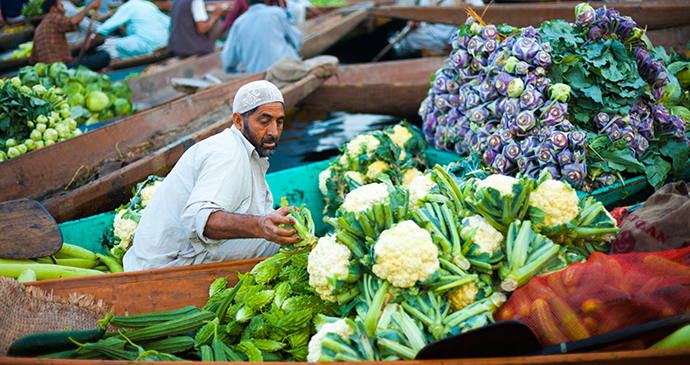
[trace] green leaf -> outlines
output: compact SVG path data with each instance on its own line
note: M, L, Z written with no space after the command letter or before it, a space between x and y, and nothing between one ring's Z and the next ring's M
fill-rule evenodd
M645 170L648 182L656 189L660 188L666 179L668 175L671 170L671 164L666 161L663 157L656 155L652 155L645 160L645 163L647 166Z
M687 145L674 140L669 140L665 143L659 146L659 150L663 156L670 157L672 160L672 168L675 173L679 173L685 170L685 164L688 159L689 151Z
M581 91L588 97L594 101L598 103L603 104L602 94L601 90L598 86L594 85L591 86L586 88L582 88Z

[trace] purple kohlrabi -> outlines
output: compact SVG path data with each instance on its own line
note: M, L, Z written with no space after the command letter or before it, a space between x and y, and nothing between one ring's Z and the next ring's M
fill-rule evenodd
M597 184L598 187L605 187L610 186L616 183L618 178L614 175L610 173L602 173L594 178L594 180Z
M534 58L533 63L534 65L539 67L548 68L551 64L551 58L550 54L544 51L539 51Z
M491 166L499 173L502 174L507 175L514 171L517 166L512 162L505 156L502 154L497 154Z
M528 136L520 142L520 146L522 154L529 157L532 157L536 155L540 144L538 138L534 136Z
M448 79L446 82L446 89L448 93L452 94L456 94L460 85L459 85L457 81L452 79Z
M561 172L563 177L567 182L576 187L580 186L586 175L586 168L585 164L579 163L573 163L563 166Z
M497 132L492 133L492 135L488 137L487 142L489 148L493 150L498 152L502 151L503 145L497 130Z
M470 120L475 123L482 124L486 122L488 120L489 112L485 107L480 105L470 110Z
M588 9L582 11L576 15L576 24L581 27L584 28L588 27L595 23L596 19L596 15L593 9Z
M612 142L614 142L618 141L621 137L621 128L615 124L614 124L603 130L610 138Z
M463 69L469 67L471 62L471 57L467 51L463 49L459 49L454 51L450 55L450 60L451 66L457 69Z
M598 129L600 130L607 126L610 122L610 116L609 114L604 112L599 112L593 119L593 121L597 128Z
M456 120L462 117L462 113L456 108L455 107L451 108L447 114L448 119Z
M542 171L546 170L550 173L551 177L556 180L560 180L562 175L561 172L560 166L554 163L548 163L550 164L541 165L541 167Z
M517 130L517 135L526 135L530 130L536 126L536 118L533 112L528 110L523 110L518 114L516 118L515 123Z
M518 162L517 161L517 158L521 155L521 151L519 146L517 143L513 142L503 147L502 153L507 159L514 163Z
M489 55L490 55L495 52L500 43L497 40L493 39L489 39L484 42L482 49L482 53Z
M418 111L418 115L422 117L431 112L433 108L433 102L431 96L427 96L422 102Z
M557 153L557 159L558 163L562 166L564 166L572 162L573 161L572 157L572 153L569 149L565 149Z
M499 112L499 105L501 100L502 102L502 99L496 99L486 104L485 108L489 111L491 120L492 119L500 119L502 114L503 113Z
M523 92L525 86L523 80L519 78L513 78L508 84L507 90L506 91L508 96L512 98L516 98L520 96Z
M618 37L621 42L625 43L632 34L636 24L629 16L619 17L616 27L613 31Z
M543 165L550 164L557 164L556 152L549 142L542 142L537 151L537 157L539 161L540 165L545 166Z
M543 125L556 125L564 121L567 115L567 108L568 104L555 101L550 101L552 102L547 103L540 109L541 115L540 123Z
M643 136L644 138L649 139L653 139L654 137L653 117L648 117L640 120L640 123L637 129L639 134Z
M545 42L540 45L540 49L545 52L551 53L554 50L549 42Z
M487 40L491 39L494 40L498 37L498 30L496 26L494 25L486 25L482 30L481 34L484 39Z
M547 77L538 77L536 80L535 84L534 84L536 89L541 93L545 95L546 95L551 85L551 80Z
M473 90L469 90L466 94L465 105L465 110L469 110L481 104L482 102L479 94Z
M510 74L506 72L501 72L493 78L493 83L495 88L497 92L501 95L506 96L509 83L516 78Z
M484 41L479 35L471 37L468 43L467 49L470 54L475 57L481 54L482 49L484 42Z
M501 128L497 130L498 135L502 144L505 145L509 143L514 140L514 134L507 128Z
M483 152L482 156L483 160L488 164L492 164L492 163L497 155L499 153L495 150L491 149L487 149Z
M671 116L667 108L662 104L654 104L652 108L652 116L655 122L665 128L671 125Z
M470 64L470 68L476 72L480 72L481 71L487 66L488 62L488 60L486 56L482 55L475 55Z
M536 90L533 86L527 86L520 96L520 105L521 109L526 110L535 110L543 105L544 101L543 100L543 95Z
M635 137L635 138L633 142L629 147L633 153L634 156L640 156L644 154L647 150L649 147L649 143L647 139L639 134Z
M612 122L622 128L628 125L629 119L629 118L626 114L626 116L619 115L617 114L613 116Z
M448 114L440 114L437 119L437 123L439 126L443 126L447 125L448 121Z
M559 124L560 131L561 130L565 132L571 132L575 130L575 128L574 126L569 120L565 119Z
M451 109L456 109L461 107L461 104L459 94L450 94L448 98L448 102L450 103L451 107Z
M586 138L586 134L584 131L578 130L577 131L573 131L568 135L571 146L579 146L583 144Z
M434 90L438 93L445 93L447 92L446 85L448 78L447 76L440 72L437 72L434 79L433 84Z
M588 41L592 41L596 42L604 38L604 36L608 33L603 29L599 26L595 25L590 28L588 33L589 37Z
M450 103L449 99L451 94L447 94L443 93L445 94L438 94L435 99L435 107L442 113L447 113L452 106Z
M518 75L526 75L532 67L529 63L522 61L521 61L516 64L515 69L515 74Z
M640 120L641 120L638 115L634 114L630 113L632 114L628 114L628 124L630 127L634 127L636 130L640 125Z
M494 87L492 82L488 79L480 83L478 89L481 99L486 102L494 100L498 97L498 93Z
M553 147L555 151L559 151L567 147L569 143L569 141L568 134L564 132L558 131L553 131L550 135L548 140Z
M445 150L446 148L446 138L445 140L446 132L446 127L444 126L439 125L436 129L434 137L434 143L436 148L441 150Z
M635 139L637 134L636 130L629 126L626 126L621 128L621 139L623 139L626 141L626 145L629 147L632 145Z
M426 139L429 142L433 141L435 133L435 130L437 126L437 115L432 114L428 114L423 119L422 129Z

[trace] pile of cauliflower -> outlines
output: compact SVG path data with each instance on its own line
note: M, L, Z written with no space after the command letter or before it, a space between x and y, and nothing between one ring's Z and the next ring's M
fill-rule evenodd
M138 226L140 217L142 212L147 205L162 182L163 178L155 176L151 176L145 181L138 184L133 197L127 205L120 207L114 219L113 226L113 246L110 250L112 255L121 260L124 255L131 245L136 230Z

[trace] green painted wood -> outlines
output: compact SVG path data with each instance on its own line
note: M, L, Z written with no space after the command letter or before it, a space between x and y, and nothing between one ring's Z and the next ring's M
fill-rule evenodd
M106 239L106 235L112 230L114 218L116 213L112 211L74 221L70 221L59 224L60 229L62 232L64 242L79 246L88 249L93 252L97 253L106 254L106 250L103 245Z

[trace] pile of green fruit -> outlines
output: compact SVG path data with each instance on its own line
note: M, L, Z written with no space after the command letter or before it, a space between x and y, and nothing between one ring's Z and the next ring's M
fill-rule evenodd
M55 93L64 95L69 106L70 116L79 125L83 124L87 126L111 119L116 116L133 114L134 108L130 101L132 92L128 85L122 82L111 82L110 77L104 74L100 74L81 66L75 69L68 69L64 63L58 62L48 65L39 62L33 66L27 66L20 69L19 74L22 84L31 87L39 84L48 89L55 86Z

